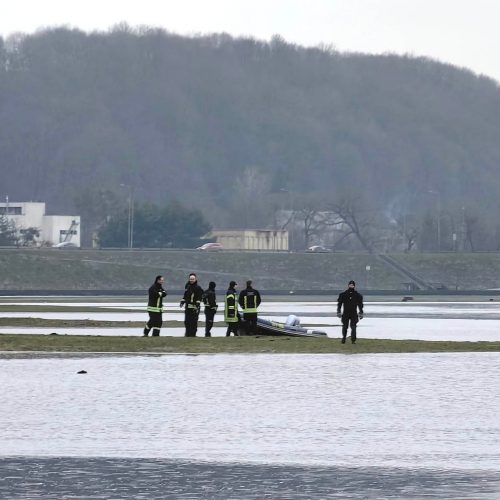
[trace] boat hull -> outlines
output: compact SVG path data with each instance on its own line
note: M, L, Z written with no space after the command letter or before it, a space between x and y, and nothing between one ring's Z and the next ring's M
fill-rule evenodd
M328 338L327 333L320 330L311 329L300 326L290 326L283 323L269 320L262 318L257 318L257 335L274 336L301 337ZM240 322L239 329L240 335L245 335L245 324L244 320Z

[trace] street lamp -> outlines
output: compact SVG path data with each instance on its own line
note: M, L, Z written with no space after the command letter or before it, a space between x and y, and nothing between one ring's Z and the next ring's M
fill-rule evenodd
M289 251L293 251L293 235L295 220L295 215L293 205L294 205L293 200L293 193L288 189L284 188L280 188L279 191L288 194L288 201L291 212L291 216L289 221L290 225L289 236L290 234L290 240Z
M120 184L121 187L128 188L129 192L128 203L128 248L131 250L133 247L133 235L134 213L133 187L134 186L125 184Z
M437 199L437 212L438 210L437 219L437 240L438 252L440 252L441 248L441 226L440 222L441 216L441 195L439 191L428 190L428 193L436 195Z

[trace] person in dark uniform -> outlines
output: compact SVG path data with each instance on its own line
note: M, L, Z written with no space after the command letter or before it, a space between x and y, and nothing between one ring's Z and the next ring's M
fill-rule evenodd
M356 326L359 320L363 319L363 296L355 290L355 281L351 280L348 284L348 289L339 294L337 305L337 317L342 319L342 343L345 343L349 324L351 329L351 340L352 344L356 344ZM341 311L343 305L343 313Z
M198 285L196 273L191 273L185 289L184 295L180 302L180 308L185 307L185 337L195 337L197 331L198 319L203 293L202 288Z
M216 292L215 294L216 283L210 280L208 289L204 291L203 296L203 302L205 306L204 310L205 316L205 337L211 337L211 329L213 326L214 321L214 317L217 311Z
M234 336L239 336L238 329L239 324L238 307L238 298L236 290L237 284L234 280L229 283L229 287L226 293L225 300L224 319L228 326L227 327L226 336L229 337L232 332Z
M148 291L149 296L148 301L147 311L149 315L149 319L143 331L143 336L147 337L150 331L152 332L152 336L159 336L162 323L163 299L167 294L163 287L164 281L165 281L163 276L159 275L155 278L155 281Z
M239 304L242 308L245 325L246 335L255 335L257 332L257 309L261 302L260 292L252 287L252 281L248 280L246 283L246 289L242 290L239 295Z

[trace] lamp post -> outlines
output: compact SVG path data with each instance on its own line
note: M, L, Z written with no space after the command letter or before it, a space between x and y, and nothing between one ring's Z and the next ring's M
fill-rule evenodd
M292 192L288 189L284 188L280 188L280 191L288 194L288 203L291 211L291 215L289 223L290 223L290 228L289 232L290 238L289 251L293 251L293 234L295 218L294 210L293 205L293 199Z
M134 213L133 187L134 186L125 184L120 184L121 187L128 188L129 192L128 203L128 240L127 245L130 250L133 248L133 235Z
M437 199L437 213L438 211L437 218L437 240L438 252L440 252L441 248L441 222L440 224L441 216L441 195L439 191L428 190L428 193L436 195Z

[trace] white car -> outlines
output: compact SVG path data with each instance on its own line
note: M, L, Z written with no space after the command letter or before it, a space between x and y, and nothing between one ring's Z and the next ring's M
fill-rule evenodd
M222 250L222 246L220 243L212 242L210 243L206 243L203 245L197 248L197 250L210 251L218 251Z
M313 245L307 249L307 252L324 253L329 253L330 251L329 249L324 247L320 245Z
M79 248L75 243L69 242L62 242L53 246L53 248L70 249L74 249Z

